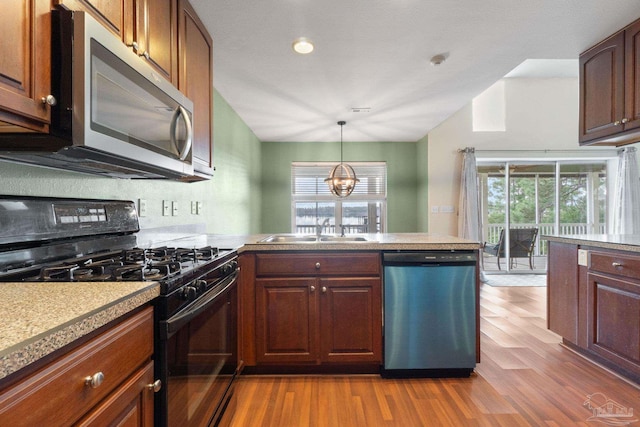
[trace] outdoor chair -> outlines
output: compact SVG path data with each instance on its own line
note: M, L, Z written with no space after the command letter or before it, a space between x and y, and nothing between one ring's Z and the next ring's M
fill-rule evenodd
M517 228L509 229L510 253L511 262L510 266L513 267L515 258L528 258L530 269L533 269L533 252L539 228ZM486 253L497 257L497 265L499 270L501 269L500 262L500 258L506 257L505 248L505 240L504 229L501 229L498 243L492 244L485 242L483 250Z

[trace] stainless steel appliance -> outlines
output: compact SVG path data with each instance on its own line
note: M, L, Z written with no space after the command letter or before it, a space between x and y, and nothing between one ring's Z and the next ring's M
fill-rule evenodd
M60 199L0 196L0 282L37 281L61 281L68 282L101 281L107 287L109 282L151 280L160 282L160 297L155 301L156 330L154 358L156 378L161 379L162 387L155 399L156 426L195 426L215 424L229 404L233 393L233 381L240 369L237 353L237 285L238 265L236 251L214 247L215 238L203 235L185 237L153 245L140 237L137 213L133 202L122 201Z
M0 134L0 158L31 164L115 177L136 178L185 178L193 175L192 152L192 119L193 103L110 32L86 13L54 9L52 13L52 93L48 99L51 104L52 121L49 134L29 133Z
M421 251L417 252L383 252L384 296L384 363L383 376L435 377L440 376L468 376L476 366L476 254L472 251Z

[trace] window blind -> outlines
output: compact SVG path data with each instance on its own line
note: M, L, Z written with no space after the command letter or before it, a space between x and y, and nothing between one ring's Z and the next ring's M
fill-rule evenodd
M331 196L328 186L324 181L329 175L332 168L338 164L337 162L310 163L306 162L294 162L291 169L292 185L292 195L297 198L315 196ZM351 196L366 196L377 199L386 197L386 162L348 162L353 168L359 180Z

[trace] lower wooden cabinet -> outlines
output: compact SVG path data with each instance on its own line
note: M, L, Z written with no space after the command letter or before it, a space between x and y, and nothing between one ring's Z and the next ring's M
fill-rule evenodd
M292 362L315 363L328 363L381 362L381 282L379 278L311 278L299 279L256 279L256 321L257 359L259 363L287 363Z
M153 426L153 406L154 394L153 363L151 359L153 351L153 309L149 307L117 324L96 337L64 354L8 388L0 391L0 425L28 425L33 426L78 424L101 426L108 425Z
M373 365L382 363L382 289L379 253L351 253L347 255L323 252L317 253L293 254L289 253L244 255L241 262L244 281L241 285L247 298L242 300L250 305L244 305L243 350L244 361L249 365Z
M549 247L548 294L548 328L564 337L563 342L575 350L636 381L640 381L640 254L577 244L550 242ZM579 265L578 258L582 258ZM580 250L583 256L579 257Z
M619 367L640 377L640 272L638 268L640 264L640 257L613 253L591 252L589 271L587 275L587 325L588 349Z
M548 328L572 343L577 343L578 335L578 251L577 245L553 242L549 242L547 300L547 315Z

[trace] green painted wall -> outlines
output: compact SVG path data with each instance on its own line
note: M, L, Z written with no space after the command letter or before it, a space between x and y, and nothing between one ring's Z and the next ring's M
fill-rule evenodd
M418 231L417 203L418 177L417 144L413 142L344 142L344 161L387 161L387 232L397 233ZM267 233L291 232L291 163L295 161L339 161L340 142L320 143L315 142L307 143L262 142L262 232Z
M0 194L63 197L97 198L135 200L146 199L149 213L140 219L141 228L149 228L188 224L206 224L207 232L237 234L256 233L260 231L261 205L260 185L261 173L261 144L253 133L220 95L216 92L214 98L214 163L217 169L212 180L192 184L160 180L135 180L104 178L4 162L0 162ZM179 209L179 216L162 216L162 200L177 201ZM202 215L192 215L190 207L192 201L202 201L204 207Z
M417 232L428 232L428 170L427 166L428 162L428 136L426 136L417 142L417 153L416 157L417 165L417 178L418 182L417 189Z

